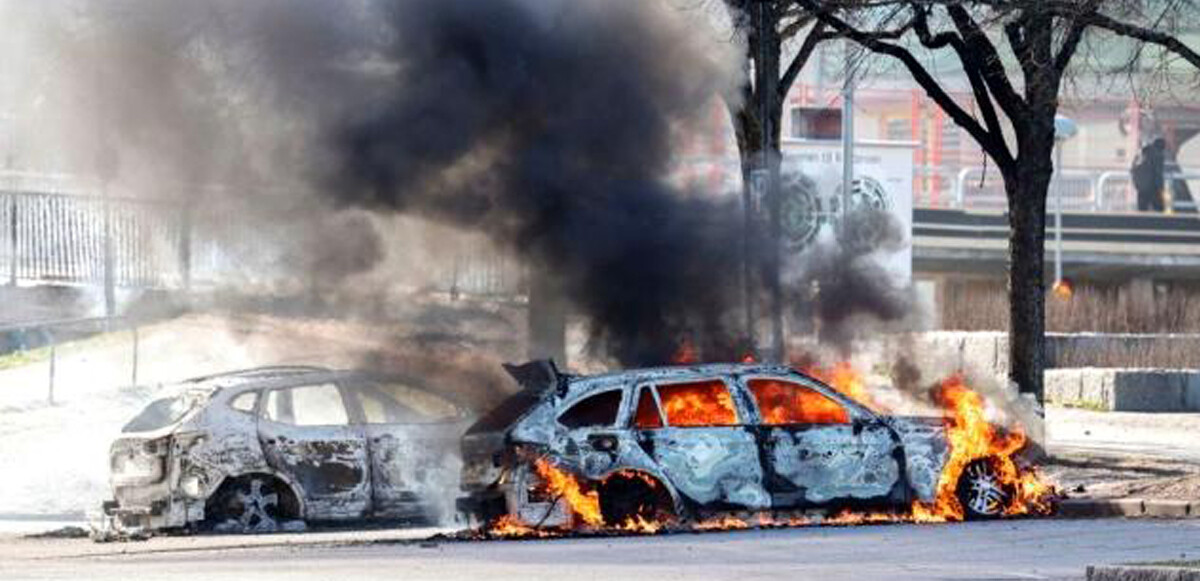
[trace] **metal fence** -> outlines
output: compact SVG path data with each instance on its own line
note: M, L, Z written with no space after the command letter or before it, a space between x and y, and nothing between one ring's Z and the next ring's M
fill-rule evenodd
M178 287L183 277L180 257L182 241L186 234L181 227L181 213L178 205L161 202L45 192L0 192L0 240L4 248L0 255L0 268L8 282L29 281L60 283L98 283L104 281L106 265L111 266L114 285L148 288Z
M149 289L187 289L194 283L209 287L235 285L247 289L271 289L294 288L310 282L283 253L293 252L294 236L304 235L301 226L280 223L266 228L246 208L200 207L174 201L108 197L79 193L79 185L65 178L47 178L36 182L24 177L19 183L0 172L0 284L55 284L104 285L108 271L113 287ZM438 290L484 295L517 294L523 281L522 270L517 262L485 240L474 238L447 260L441 260L431 281ZM58 191L4 190L5 185L39 186Z

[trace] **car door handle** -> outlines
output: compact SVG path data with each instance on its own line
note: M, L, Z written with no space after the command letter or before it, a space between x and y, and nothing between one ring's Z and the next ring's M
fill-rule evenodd
M268 438L267 440L266 438L266 443L270 445L273 445L277 443L276 439L272 438Z

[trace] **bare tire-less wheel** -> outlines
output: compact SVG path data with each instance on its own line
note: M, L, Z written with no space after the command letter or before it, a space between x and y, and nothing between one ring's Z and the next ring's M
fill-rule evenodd
M1002 483L994 459L986 458L971 463L964 469L956 488L956 495L964 510L964 515L967 520L995 519L1002 516L1012 502L1013 492L1011 486Z
M249 477L237 480L222 489L209 503L207 519L214 531L252 534L276 532L280 529L281 523L294 515L285 514L283 509L284 493L273 479L258 477Z

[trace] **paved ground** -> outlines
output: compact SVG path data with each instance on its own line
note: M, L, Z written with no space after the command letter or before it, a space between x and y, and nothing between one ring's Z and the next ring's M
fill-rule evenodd
M1200 413L1159 413L1103 412L1048 406L1046 413L1046 426L1050 451L1093 451L1116 452L1188 461L1200 464L1200 440L1193 436L1200 432Z
M96 545L84 540L40 541L0 538L0 579L115 579L261 579L318 580L429 579L545 580L636 579L822 579L956 580L979 579L1081 579L1086 565L1200 556L1200 522L1103 520L1093 521L1030 520L956 525L830 527L619 538L534 541L463 542L419 542L429 531L286 535L251 539L247 547L240 538L156 539L141 543Z

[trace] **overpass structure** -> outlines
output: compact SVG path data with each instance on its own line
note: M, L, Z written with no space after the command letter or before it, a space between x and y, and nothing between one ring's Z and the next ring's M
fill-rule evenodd
M1062 254L1064 276L1071 280L1104 283L1117 283L1137 279L1168 281L1200 281L1200 214L1104 213L1083 210L1063 211ZM991 278L1004 275L1007 258L1008 228L1007 215L1001 211L942 208L916 208L914 212L914 223L912 235L914 274L937 279L943 276ZM1053 273L1055 238L1053 212L1049 212L1046 234L1047 273Z

